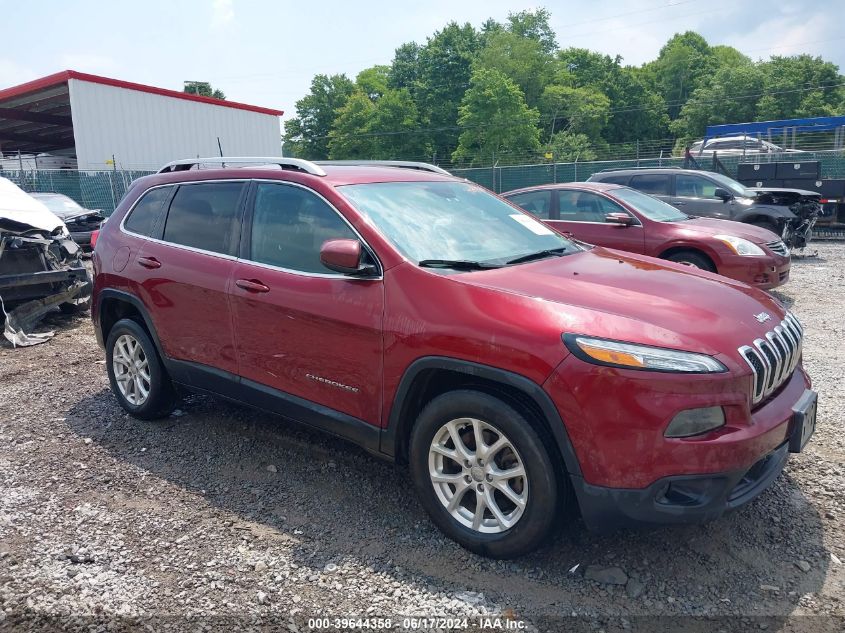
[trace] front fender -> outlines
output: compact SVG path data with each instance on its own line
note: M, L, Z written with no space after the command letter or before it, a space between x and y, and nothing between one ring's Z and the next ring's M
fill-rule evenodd
M744 222L751 218L761 217L768 218L776 222L797 220L798 218L788 207L776 205L752 205L752 206L738 209L732 220Z

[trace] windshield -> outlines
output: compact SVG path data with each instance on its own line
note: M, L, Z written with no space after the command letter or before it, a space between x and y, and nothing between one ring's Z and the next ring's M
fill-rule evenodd
M60 216L85 210L72 199L65 196L51 195L34 195L34 197L45 205L53 213Z
M392 182L348 185L338 188L396 247L407 258L418 263L436 260L475 262L504 265L527 255L550 251L549 256L580 251L579 247L528 215L521 212L474 184L461 182Z
M751 191L736 181L728 177L718 173L708 172L707 176L721 185L734 195L742 197L755 197L755 193Z
M615 197L631 206L640 213L652 221L663 222L673 222L686 220L690 217L685 214L680 212L674 207L656 198L636 190L626 187L620 187L609 192Z

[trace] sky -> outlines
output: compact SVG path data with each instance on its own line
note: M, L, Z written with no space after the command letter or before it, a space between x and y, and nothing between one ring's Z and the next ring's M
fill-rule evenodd
M754 59L802 53L817 54L845 69L845 35L840 28L844 0L616 0L568 1L552 0L539 4L510 0L428 0L424 2L315 0L311 2L280 0L75 0L0 0L0 15L4 16L3 46L0 50L0 89L68 69L179 90L186 80L207 81L224 92L230 100L284 110L286 119L295 114L295 102L306 94L315 73L345 73L352 78L365 67L390 63L395 49L407 41L425 42L426 38L451 21L479 26L488 16L503 22L510 12L541 7L549 9L560 47L578 46L622 57L626 64L638 65L656 57L662 45L676 32L696 30L712 44L732 45Z

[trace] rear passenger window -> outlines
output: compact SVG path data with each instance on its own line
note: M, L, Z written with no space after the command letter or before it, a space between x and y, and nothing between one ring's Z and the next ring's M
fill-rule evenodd
M318 196L302 188L286 185L262 183L257 186L251 232L251 260L289 270L313 273L334 273L320 262L320 249L325 241L335 239L357 239L357 236L336 211Z
M216 253L233 255L236 244L237 214L239 200L244 187L243 182L227 182L223 183L191 184L180 186L171 203L164 229L163 239L169 242Z
M637 175L632 178L629 186L648 194L657 195L669 195L669 176L658 174L648 174L646 175Z
M143 194L130 213L124 224L124 228L128 231L147 237L152 235L165 202L172 192L172 186L154 188Z
M545 219L550 219L551 197L551 191L534 191L515 195L509 198L509 200L538 218Z

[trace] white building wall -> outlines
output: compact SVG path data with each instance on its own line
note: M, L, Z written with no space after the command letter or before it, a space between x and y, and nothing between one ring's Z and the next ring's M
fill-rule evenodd
M111 86L70 79L69 92L78 166L79 170L100 170L113 168L108 163L114 154L118 169L134 169L155 170L170 161L183 158L217 156L219 152L217 141L219 136L225 156L281 156L280 124L277 116L229 107L220 106Z

